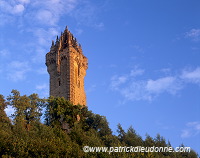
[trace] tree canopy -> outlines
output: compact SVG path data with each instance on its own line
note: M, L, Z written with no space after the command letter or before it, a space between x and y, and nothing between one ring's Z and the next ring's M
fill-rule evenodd
M70 102L63 98L50 97L47 99L41 99L37 94L25 95L21 95L19 91L13 90L9 96L5 99L3 95L0 95L0 157L15 157L19 158L24 157L86 157L100 157L104 158L111 157L118 157L129 158L129 157L138 158L199 158L195 151L181 153L179 152L142 153L138 152L114 152L110 153L106 152L83 152L83 146L98 147L108 147L131 146L141 146L148 147L157 146L166 147L171 146L170 142L166 142L164 138L158 134L155 139L147 134L145 139L143 140L141 136L136 132L132 126L126 131L123 128L119 123L117 129L118 135L114 135L105 116L98 115L88 110L87 106L73 105ZM7 117L5 110L10 105L15 111L11 118Z

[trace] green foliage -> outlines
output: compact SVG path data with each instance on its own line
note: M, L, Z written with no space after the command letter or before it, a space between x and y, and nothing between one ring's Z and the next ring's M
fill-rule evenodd
M6 111L4 111L7 106L7 104L6 100L5 100L3 95L0 95L0 122L2 126L3 124L1 123L9 123L10 121L5 112Z
M46 112L45 117L46 115L46 124L49 125L54 126L58 126L62 127L63 126L67 123L70 126L68 127L73 127L75 122L77 122L78 117L81 113L81 106L79 105L75 105L73 106L69 101L62 97L63 98L58 98L50 97L47 101Z
M126 132L119 123L118 125L118 136L113 135L106 117L88 111L87 107L79 105L72 105L70 102L63 98L58 98L50 97L47 99L40 99L37 94L32 94L28 96L24 95L22 97L17 90L13 90L11 95L4 99L4 96L0 95L0 156L4 158L10 158L14 157L18 158L25 157L45 157L43 158L65 157L106 158L120 157L123 158L186 158L198 158L197 154L193 150L189 153L146 153L132 152L128 153L124 152L114 152L110 153L106 152L90 152L86 153L82 150L84 146L97 147L144 146L144 147L161 146L171 146L169 142L167 144L164 138L158 134L155 139L147 135L144 141L139 134L138 136L132 125ZM12 106L15 110L13 117L13 122L6 116L5 109L8 106ZM42 109L45 109L45 123L41 123Z
M7 97L8 103L11 106L15 109L15 113L12 116L14 120L14 124L19 124L17 125L21 127L19 128L26 128L26 130L30 130L32 124L37 123L40 121L40 117L42 114L41 112L45 102L44 101L44 100L39 98L37 94L31 94L30 96L26 96L26 95L21 96L19 91L15 90L12 90L12 95L11 95Z

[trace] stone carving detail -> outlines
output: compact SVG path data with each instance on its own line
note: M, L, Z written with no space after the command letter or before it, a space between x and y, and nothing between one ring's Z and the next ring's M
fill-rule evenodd
M64 97L75 105L79 104L82 105L86 105L86 96L84 88L84 78L86 74L86 71L88 67L88 60L83 54L81 46L74 37L72 33L69 31L67 27L66 26L65 32L60 34L62 35L59 37L57 36L56 42L52 41L52 45L49 52L46 55L46 62L47 70L50 76L50 94L51 96L60 97Z

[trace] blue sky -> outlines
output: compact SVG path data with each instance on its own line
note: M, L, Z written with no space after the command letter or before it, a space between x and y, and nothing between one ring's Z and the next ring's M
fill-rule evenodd
M144 138L146 133L154 138L158 132L173 144L173 146L177 146L183 143L187 146L191 147L200 153L200 59L200 0L194 0L100 0L102 1L93 0L0 0L0 93L5 96L9 95L12 89L17 89L23 94L37 93L42 97L48 97L49 89L49 78L45 64L45 55L49 50L51 45L51 41L64 30L66 24L82 46L84 54L88 57L89 63L89 67L85 81L85 87L87 95L87 101L89 109L96 113L106 116L115 135L117 123L121 123L125 130L132 125L139 134ZM7 113L11 113L12 109L7 109Z

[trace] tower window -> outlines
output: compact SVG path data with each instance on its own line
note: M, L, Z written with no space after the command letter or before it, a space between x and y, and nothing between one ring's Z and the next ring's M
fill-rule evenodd
M78 65L78 76L80 76L80 65Z
M58 85L60 86L61 85L60 78L58 81Z

